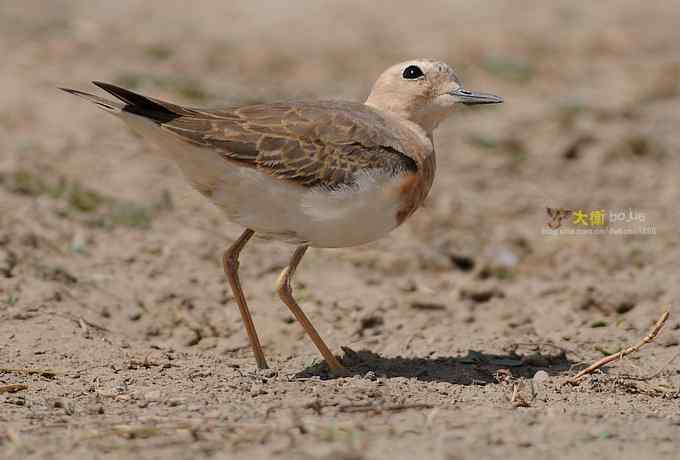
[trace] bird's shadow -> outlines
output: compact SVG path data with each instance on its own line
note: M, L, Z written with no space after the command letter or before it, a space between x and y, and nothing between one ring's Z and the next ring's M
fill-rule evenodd
M545 353L536 352L522 356L514 352L501 355L485 353L471 350L464 356L429 358L384 357L368 350L355 351L343 346L344 355L341 359L342 364L346 367L350 375L359 376L370 376L392 378L399 377L414 378L421 381L432 382L443 382L462 385L484 385L498 382L504 375L516 378L531 378L540 369L551 375L559 375L570 371L576 363L568 359L564 351L558 350L554 353ZM317 378L326 379L333 378L325 361L308 367L296 375L296 378Z

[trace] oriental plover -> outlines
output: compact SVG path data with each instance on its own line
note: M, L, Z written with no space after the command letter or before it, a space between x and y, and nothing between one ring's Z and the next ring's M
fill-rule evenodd
M223 254L223 266L240 311L259 369L268 367L238 276L239 254L254 235L280 240L297 246L288 265L277 280L277 293L302 326L324 358L333 374L342 375L347 372L319 335L292 295L292 278L308 247L339 248L360 245L378 239L404 222L424 201L431 187L435 172L434 129L460 105L496 104L504 101L499 96L464 89L451 67L437 60L417 59L392 66L379 76L365 102L329 101L282 102L213 109L185 107L142 95L108 83L93 83L118 99L114 101L72 89L61 89L86 99L121 119L135 131L151 140L162 154L175 162L193 187L220 208L231 221L242 226L245 230Z

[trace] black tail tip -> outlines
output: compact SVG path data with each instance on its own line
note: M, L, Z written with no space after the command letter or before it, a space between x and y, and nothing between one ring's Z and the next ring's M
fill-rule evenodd
M164 105L160 102L129 90L112 84L99 81L92 81L93 84L114 96L125 103L125 105L122 110L131 113L148 118L160 124L166 123L179 117L180 115L169 108L168 105Z
M100 81L92 81L92 84L104 90L113 94L116 91L125 90L112 84Z

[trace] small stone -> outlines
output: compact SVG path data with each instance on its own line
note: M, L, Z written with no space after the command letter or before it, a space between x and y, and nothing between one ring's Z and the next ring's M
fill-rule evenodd
M545 371L543 370L539 370L534 374L533 379L534 382L541 383L546 381L550 379L550 375Z
M374 371L368 371L363 377L368 380L374 381L377 380L377 376Z
M186 402L184 398L181 398L177 397L175 398L171 398L166 401L166 404L171 407L176 407L182 405Z
M511 250L508 248L502 247L496 249L493 253L492 258L495 265L506 267L512 267L516 266L519 262L519 257Z

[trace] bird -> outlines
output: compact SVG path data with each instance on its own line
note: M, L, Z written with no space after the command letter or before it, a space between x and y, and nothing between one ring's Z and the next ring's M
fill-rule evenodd
M497 95L466 90L450 65L435 59L416 59L392 65L377 78L365 102L330 100L276 102L207 109L184 106L149 97L112 84L98 81L91 82L113 96L114 100L70 88L59 88L83 98L121 119L135 132L151 141L161 155L173 161L194 188L224 212L228 220L243 227L243 233L222 253L223 268L239 309L258 369L269 369L238 275L240 253L253 236L281 241L295 246L291 259L277 279L276 288L280 298L302 326L326 362L331 375L348 375L348 371L331 351L294 298L292 286L295 272L308 248L345 248L369 243L385 235L400 225L423 204L433 183L436 167L433 131L461 105L499 104L504 100Z

